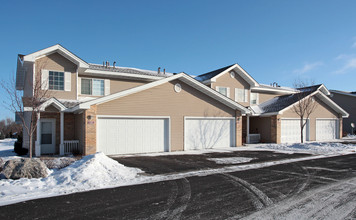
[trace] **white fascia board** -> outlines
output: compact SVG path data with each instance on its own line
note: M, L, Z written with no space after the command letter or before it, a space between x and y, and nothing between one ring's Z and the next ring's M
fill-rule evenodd
M279 111L278 114L282 114L286 111L290 109L299 102L297 100L296 102ZM311 96L313 96L319 92L318 90L314 92L303 98L302 100L306 99Z
M328 89L326 88L324 84L322 84L318 89L326 95L330 95L330 93Z
M58 44L55 45L36 52L29 54L24 56L24 61L28 61L33 62L37 59L42 57L46 55L53 54L51 53L57 52L59 53L70 60L78 65L78 67L85 68L89 68L89 65L85 61L81 59L77 56L72 53L60 45Z
M252 92L256 92L254 91L259 92L257 91L264 92L273 92L281 94L292 94L296 93L296 91L282 90L275 89L271 88L266 88L256 87L252 87L251 90Z
M167 78L166 78L146 84L113 94L80 104L71 110L76 111L80 109L89 109L91 105L104 103L110 101L145 90L151 88L161 85L165 83L173 80L178 79L197 89L207 95L213 98L234 109L240 110L243 114L250 113L250 110L237 103L221 94L214 90L208 87L191 77L184 73L180 73Z
M356 94L353 94L345 92L334 90L330 90L331 93L334 93L348 96L355 97L356 99Z
M95 75L102 76L108 76L113 77L117 76L135 78L145 79L156 80L164 79L164 77L154 76L146 75L134 74L117 72L113 71L95 70L90 69L86 69L83 73L91 76Z
M235 72L241 76L239 77L241 77L252 86L259 86L258 82L253 79L242 67L237 64L234 64L229 68L220 73L212 78L211 77L211 82L216 82L216 79L227 72L228 72L236 68L238 71ZM242 76L240 73L240 71L244 74Z
M251 111L238 103L229 98L225 96L213 89L188 76L182 78L182 81L188 84L189 84L196 89L213 98L231 107L239 110L244 114L251 113Z
M60 102L56 99L54 98L52 98L46 101L42 104L41 103L40 110L40 111L44 111L46 107L47 107L52 104L59 110L61 111L65 111L67 108Z
M230 70L234 69L236 64L234 64L234 65L223 71L217 75L211 78L210 81L212 82L216 82L216 79L221 76L227 72L232 71Z
M277 112L270 112L272 113L268 113L256 114L251 115L253 116L268 117L271 116L278 115L281 113Z
M349 114L338 105L334 102L322 92L318 90L303 98L304 99L308 98L308 97L316 95L319 99L329 106L334 110L342 115L343 118L345 118L349 117ZM298 101L296 101L296 102L289 106L285 108L278 112L278 114L284 114L282 113L288 110L298 103Z
M319 99L323 100L325 104L326 103L328 105L337 112L341 114L343 118L347 118L349 117L349 113L348 113L333 101L327 96L323 93L319 92L317 95Z

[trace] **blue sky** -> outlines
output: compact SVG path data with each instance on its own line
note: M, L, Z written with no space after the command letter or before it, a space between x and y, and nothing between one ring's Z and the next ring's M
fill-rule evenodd
M101 63L105 60L115 61L121 66L155 70L160 66L170 72L184 72L195 75L203 73L235 63L239 64L260 83L269 84L276 81L283 86L292 86L296 79L312 80L316 83L323 83L330 89L356 91L356 1L351 0L333 1L324 0L302 1L277 0L231 1L218 0L162 1L61 1L50 1L2 1L0 7L0 51L1 79L8 79L16 70L16 54L27 54L59 43L86 61L93 63ZM0 118L13 115L6 110L0 112ZM3 94L0 100L5 99Z

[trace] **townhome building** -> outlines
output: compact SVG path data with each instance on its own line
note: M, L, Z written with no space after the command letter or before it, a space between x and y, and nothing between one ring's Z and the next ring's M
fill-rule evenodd
M37 156L45 154L68 154L79 150L84 156L100 151L108 155L174 151L214 148L221 148L241 146L245 143L260 142L281 143L298 141L298 118L290 109L296 101L296 93L303 92L308 96L313 96L318 104L317 108L308 121L306 132L306 140L320 140L333 139L341 137L343 118L349 114L329 98L330 92L322 85L297 90L288 88L260 84L237 64L232 65L195 77L182 73L169 73L164 70L153 71L119 66L115 63L90 64L60 45L58 44L27 55L18 55L16 78L16 89L23 91L24 116L28 125L32 111L30 102L35 94L36 85L40 85L40 89L47 95L41 99L41 111L36 115L37 127L33 142L33 153ZM25 131L23 147L28 148L30 141Z

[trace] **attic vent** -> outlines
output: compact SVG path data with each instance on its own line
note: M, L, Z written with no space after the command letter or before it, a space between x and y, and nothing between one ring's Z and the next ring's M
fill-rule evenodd
M174 85L174 88L175 92L179 93L179 91L180 93L182 89L180 84L178 83Z

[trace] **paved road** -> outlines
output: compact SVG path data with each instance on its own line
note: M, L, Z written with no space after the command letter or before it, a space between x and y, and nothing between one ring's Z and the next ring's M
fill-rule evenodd
M229 173L224 173L199 177L194 177L148 184L93 191L24 202L12 205L0 207L0 219L136 219L210 219L267 218L292 217L301 219L306 218L336 219L351 218L356 218L356 197L354 188L356 188L356 154L343 156L285 164L258 169ZM309 205L322 201L328 207ZM312 210L312 215L302 215L304 210ZM335 217L335 213L341 213Z

